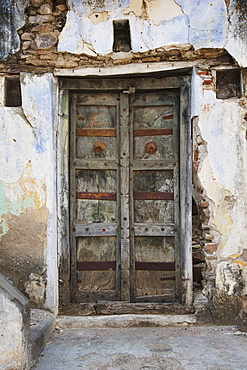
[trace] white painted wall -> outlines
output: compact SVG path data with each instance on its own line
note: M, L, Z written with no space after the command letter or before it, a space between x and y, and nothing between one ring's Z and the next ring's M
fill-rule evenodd
M41 209L44 209L47 226L46 236L42 242L44 246L44 257L45 263L44 268L47 272L45 307L53 311L57 309L57 210L56 201L57 197L56 172L56 123L58 106L57 99L57 87L56 80L52 74L36 75L21 73L22 107L13 108L4 107L3 86L4 81L1 79L0 99L0 122L1 142L0 149L1 171L0 175L1 191L1 204L0 208L1 220L1 237L8 233L9 229L8 220L13 216L19 216L30 210L37 210L37 223L42 215ZM26 252L32 254L33 246L30 239L30 247Z
M242 107L241 100L233 98L225 100L217 99L214 91L201 88L199 90L200 77L196 77L198 93L195 98L196 102L196 114L199 118L199 128L203 139L206 143L207 152L201 160L198 173L199 179L211 203L212 218L211 219L212 227L216 229L220 234L218 251L216 253L219 265L216 271L216 283L219 288L224 290L229 283L229 279L232 279L232 285L236 284L236 277L234 275L238 269L242 271L245 282L247 277L247 261L241 255L247 247L246 242L247 238L246 213L247 205L246 201L247 185L247 152L246 131L247 125L244 119L245 109ZM246 294L247 288L243 287L242 294ZM230 286L229 294L234 290ZM226 273L221 273L223 268ZM232 277L229 271L233 272Z
M231 0L228 10L224 0L155 0L146 1L146 10L142 6L142 0L131 0L105 1L102 6L86 1L68 0L69 9L66 24L59 38L58 50L78 54L85 53L89 55L108 54L112 52L113 40L113 20L129 19L130 27L132 48L132 52L141 52L171 45L191 44L195 49L206 48L226 48L241 66L247 66L246 40L247 26L243 19L234 11L237 1ZM241 20L241 33L237 31Z

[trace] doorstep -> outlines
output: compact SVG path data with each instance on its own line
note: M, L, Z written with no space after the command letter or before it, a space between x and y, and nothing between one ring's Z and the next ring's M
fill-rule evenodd
M31 309L30 322L30 331L31 353L31 364L33 365L43 350L49 338L52 335L55 328L56 320L55 315L47 311L39 309Z
M191 325L196 323L196 317L192 314L178 315L142 314L122 314L120 315L116 315L84 316L58 316L57 321L57 326L62 329L69 328L117 328L140 327L155 327L178 326L186 326Z

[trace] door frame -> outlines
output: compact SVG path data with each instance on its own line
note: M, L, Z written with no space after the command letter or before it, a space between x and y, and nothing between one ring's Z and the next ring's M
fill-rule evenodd
M192 207L192 156L190 102L191 69L187 68L183 70L163 72L141 75L124 75L111 77L107 77L59 78L59 116L60 120L57 132L57 138L58 150L57 154L58 186L58 227L59 259L58 263L59 269L59 303L63 306L71 303L70 290L71 263L70 246L69 205L69 184L70 180L69 161L69 98L70 92L83 90L94 91L95 89L105 91L107 86L107 80L111 79L111 85L115 90L124 91L128 91L131 81L133 81L144 90L154 89L160 85L162 79L162 89L178 89L180 93L179 132L180 133L179 142L180 152L179 150L180 168L179 182L180 198L180 232L181 250L180 254L181 288L181 305L188 307L192 306L193 294L192 255L192 215L191 211Z

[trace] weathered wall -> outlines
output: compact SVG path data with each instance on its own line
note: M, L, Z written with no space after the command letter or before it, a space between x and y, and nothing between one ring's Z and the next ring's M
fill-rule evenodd
M214 70L199 70L195 77L196 93L194 103L196 107L194 114L197 118L194 122L194 184L195 188L194 195L199 207L204 240L204 254L206 263L203 274L204 280L204 294L209 298L216 294L221 302L221 307L224 311L225 318L232 319L236 314L236 303L231 313L227 296L236 297L246 297L247 288L246 229L246 183L247 177L246 164L246 94L241 98L234 97L229 99L217 99L215 90L216 74ZM246 303L245 299L239 305L246 320ZM216 297L214 306L218 306Z
M53 270L56 265L56 235L53 231L56 225L55 200L56 189L55 162L55 139L53 123L56 110L54 100L54 78L48 74L41 76L23 74L21 78L22 94L22 107L9 108L4 106L3 96L1 96L0 110L1 140L1 173L0 178L1 190L0 215L1 213L0 267L3 274L12 280L17 288L28 295L33 303L39 305L44 305L47 299L46 288L54 278L54 272L48 276L47 271L47 266ZM48 305L54 306L50 302L55 299L50 297ZM1 77L1 87L5 79Z
M107 0L34 0L13 2L9 1L3 2L5 18L16 20L11 25L5 21L2 30L12 37L0 44L1 74L0 99L2 143L1 148L2 171L0 177L2 189L2 229L0 265L4 273L12 279L17 287L29 294L34 302L49 307L56 307L56 255L57 251L56 208L56 155L60 158L62 154L56 152L55 139L57 110L56 91L57 87L53 75L66 75L77 76L137 73L187 67L195 67L192 82L192 112L194 136L194 152L193 195L198 208L200 234L199 241L205 264L203 272L204 295L205 301L218 296L215 307L222 307L229 297L242 300L232 304L244 314L246 302L244 297L247 293L246 210L246 113L247 104L246 100L247 34L247 8L244 0L158 0L119 0L114 2ZM243 95L221 100L216 97L217 70L242 67L242 81ZM4 75L21 72L22 98L22 108L4 108ZM113 21L128 20L130 28L131 52L113 52ZM10 12L5 9L11 3ZM17 29L21 40L17 38Z
M0 5L0 21L1 19L0 26L0 60L5 60L12 54L18 51L20 46L20 39L17 30L22 27L25 23L25 15L24 10L28 3L28 0L1 0Z
M11 369L20 370L24 370L29 368L30 362L29 352L30 340L29 325L30 327L30 308L28 300L6 279L0 273L0 369L11 370Z
M80 1L68 0L69 9L66 24L59 38L58 51L68 51L75 54L85 53L89 55L107 54L112 52L113 38L113 20L129 19L132 49L134 53L143 52L170 45L191 45L194 49L207 48L225 48L242 66L246 66L246 47L245 38L247 25L245 21L246 7L243 2L218 0L213 2L208 0L204 1L170 0L149 1L135 0L120 0L114 3L110 1Z

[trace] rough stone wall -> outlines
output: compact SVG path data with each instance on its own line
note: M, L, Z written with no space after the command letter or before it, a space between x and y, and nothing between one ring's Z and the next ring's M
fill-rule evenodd
M244 0L189 1L185 0L114 0L36 0L12 2L6 0L3 4L12 4L11 11L13 21L11 29L7 21L2 29L13 37L0 44L0 73L1 77L0 92L1 128L3 135L2 158L4 163L1 178L3 189L1 193L3 198L1 248L3 252L1 265L5 272L22 291L26 291L35 303L41 305L56 285L54 278L47 280L56 265L54 261L56 253L55 207L55 170L54 125L56 113L52 104L55 86L52 73L80 76L82 68L98 67L98 71L122 65L126 74L145 65L146 70L194 67L192 100L193 148L193 195L197 208L198 219L195 224L194 245L199 245L202 267L203 296L199 297L204 304L212 302L216 312L222 311L226 301L232 297L232 307L238 307L243 318L245 314L247 270L246 224L246 129L247 43L246 5ZM217 96L217 70L241 67L242 76L241 87L243 96L234 96L227 99ZM4 76L19 75L20 72L24 107L8 108L4 106ZM113 52L114 37L113 21L129 21L131 51ZM49 172L44 164L49 162ZM52 292L50 302L55 300Z
M228 28L228 15L226 6L223 0L218 0L212 4L208 1L204 2L190 1L189 6L185 0L176 1L172 0L160 1L140 1L120 0L116 2L108 1L95 1L33 0L27 5L23 0L22 9L26 19L25 25L18 29L20 40L20 51L8 60L8 69L5 64L0 65L4 71L34 70L31 66L37 67L37 71L41 70L51 71L55 68L73 68L92 65L100 67L130 63L148 63L168 61L193 61L204 58L208 59L227 55L227 40L231 38ZM123 52L113 53L113 20L128 20L130 25L131 51L127 53ZM244 34L237 38L241 53L241 58L244 59L245 52L243 40ZM13 44L11 52L5 43L2 47L2 54L9 55L16 51ZM232 53L233 58L240 57L239 50L235 48ZM233 3L230 9L236 9ZM237 44L233 42L234 48ZM213 15L217 13L217 18ZM236 36L234 32L234 41Z

